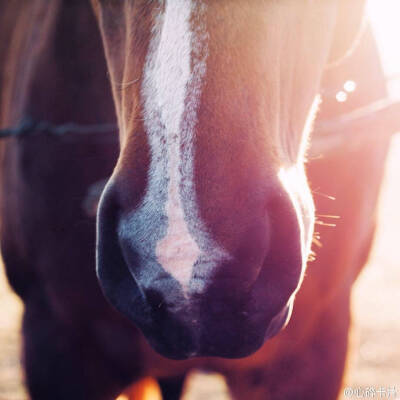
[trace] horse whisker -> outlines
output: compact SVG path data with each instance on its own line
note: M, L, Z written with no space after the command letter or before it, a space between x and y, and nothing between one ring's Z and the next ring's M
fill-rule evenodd
M316 217L327 218L335 219L339 219L342 217L335 215L328 215L320 214L316 214Z
M318 191L312 190L312 193L319 195L326 198L330 200L336 200L336 198L332 196L319 192Z

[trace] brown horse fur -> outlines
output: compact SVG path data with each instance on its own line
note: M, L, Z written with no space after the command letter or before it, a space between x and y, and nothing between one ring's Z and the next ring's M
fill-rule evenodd
M322 247L316 249L316 261L309 264L303 285L297 296L292 319L287 328L252 356L237 360L201 358L184 361L171 361L155 353L138 330L109 306L99 289L94 271L95 221L85 215L82 205L88 186L110 175L119 151L112 141L94 138L34 136L29 138L9 139L2 143L1 243L8 279L25 304L24 322L24 359L28 388L33 399L112 399L130 383L146 376L154 376L160 380L165 399L179 399L180 383L191 367L220 372L226 376L233 396L238 399L336 399L341 385L347 352L347 342L350 319L349 303L351 287L368 254L373 234L376 204L389 140L361 143L357 150L337 152L308 162L307 169L318 215L337 215L336 227L318 226ZM107 122L115 118L99 34L88 4L78 1L53 1L51 8L46 1L4 1L0 3L1 38L0 49L1 127L16 125L24 115L59 123L70 121L82 123ZM324 98L320 118L330 118L386 95L380 64L376 62L376 48L369 32L352 56L335 68L325 72L323 87L337 89L347 78L356 76L359 89L345 105L338 104L333 97ZM128 102L127 91L117 87L114 79L114 100ZM328 199L325 194L335 197L335 201Z

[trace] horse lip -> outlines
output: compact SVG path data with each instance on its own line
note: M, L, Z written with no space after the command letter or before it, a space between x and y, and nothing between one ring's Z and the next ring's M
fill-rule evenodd
M292 311L293 305L293 301L291 298L288 303L284 306L280 312L274 316L269 325L265 335L264 340L265 341L272 338L278 334L283 328L285 328L289 321Z

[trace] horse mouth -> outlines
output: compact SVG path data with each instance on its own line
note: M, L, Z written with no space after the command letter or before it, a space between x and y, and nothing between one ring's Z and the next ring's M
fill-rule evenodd
M177 360L182 360L200 357L218 357L230 359L238 359L250 356L260 349L265 343L283 330L286 326L291 316L293 301L293 296L284 307L271 319L260 313L251 314L247 312L225 312L221 314L207 315L202 314L198 318L194 318L191 312L178 316L171 313L164 314L164 319L161 311L159 315L154 316L156 320L163 320L162 326L154 327L149 331L143 330L151 347L164 357Z
M126 261L122 254L114 248L111 252L113 256L113 268L102 259L99 264L99 277L106 295L116 308L125 315L141 330L151 347L162 356L177 360L182 360L198 357L220 357L232 359L247 357L259 350L265 342L279 333L286 325L291 315L293 296L273 314L267 297L259 298L260 291L239 295L234 290L227 294L222 288L216 287L206 294L196 294L189 298L185 296L178 282L167 276L155 282L152 288L143 288L134 278ZM170 288L166 293L165 287Z
M185 297L178 283L174 279L166 277L158 282L159 286L144 289L134 278L125 259L119 251L119 257L113 252L113 261L120 260L111 267L100 262L99 277L106 295L116 308L125 315L141 330L151 347L161 355L170 359L183 360L198 357L220 357L234 359L250 356L262 347L265 342L279 333L286 325L291 315L293 296L273 315L268 307L268 297L258 299L259 291L249 296L242 293L243 296L225 295L220 288L215 288L205 296L198 294L191 298ZM120 276L117 283L108 276L111 269L113 278L117 271ZM171 289L166 293L164 286ZM253 303L257 298L257 304Z

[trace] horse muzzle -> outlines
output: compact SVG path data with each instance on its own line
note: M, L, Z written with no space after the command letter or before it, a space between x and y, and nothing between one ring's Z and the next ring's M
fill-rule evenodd
M178 270L183 261L187 261L188 255L173 251L172 269L176 261L176 270L168 270L157 255L157 246L168 233L164 218L158 207L143 207L139 205L127 212L123 210L115 189L116 184L111 183L106 188L100 203L98 218L97 272L102 289L109 301L141 330L152 347L161 354L172 359L182 359L198 356L215 356L229 358L245 357L255 352L269 339L277 334L286 324L289 318L294 296L302 279L304 264L297 216L288 198L280 195L275 203L270 201L268 210L274 217L265 216L248 221L246 233L236 240L240 245L228 253L211 246L209 251L204 251L201 241L189 275L181 275Z

